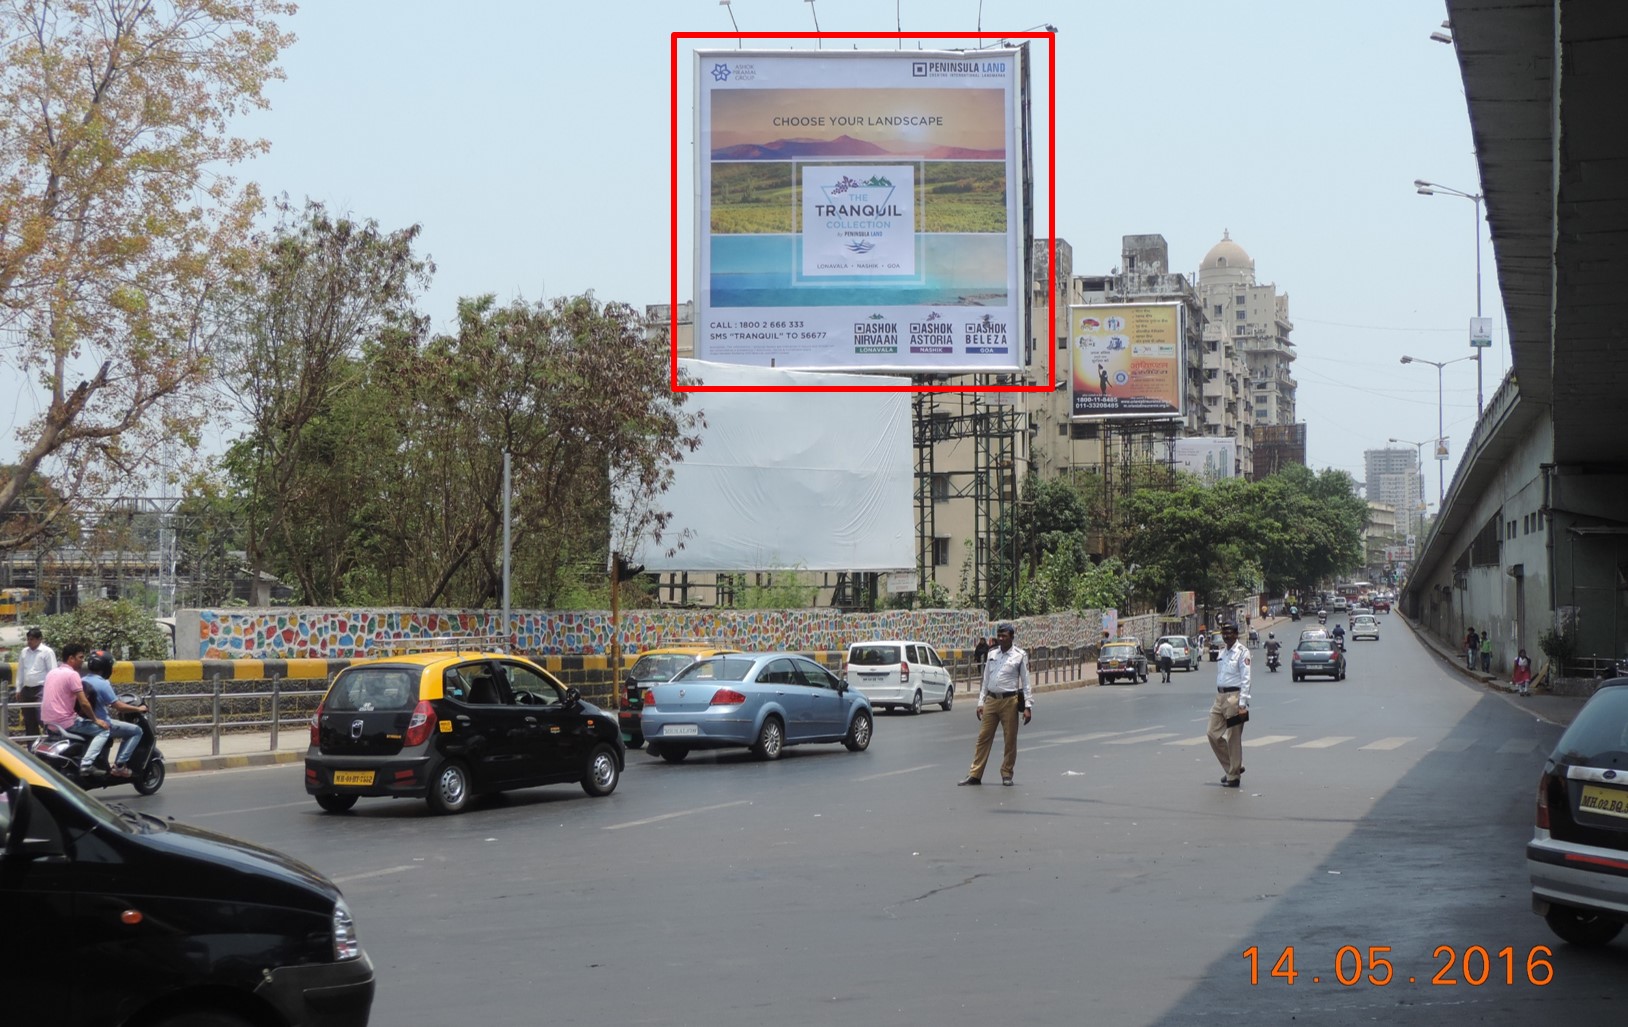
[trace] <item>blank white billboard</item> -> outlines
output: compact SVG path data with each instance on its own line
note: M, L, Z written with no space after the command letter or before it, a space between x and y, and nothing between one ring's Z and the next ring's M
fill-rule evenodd
M652 572L805 570L816 571L889 571L915 567L911 395L906 392L836 392L732 391L690 393L686 409L704 411L706 423L700 447L674 466L673 487L653 501L674 515L659 544L646 541L633 560ZM785 389L796 386L850 386L908 385L908 379L839 373L796 372L680 359L680 371L707 386Z

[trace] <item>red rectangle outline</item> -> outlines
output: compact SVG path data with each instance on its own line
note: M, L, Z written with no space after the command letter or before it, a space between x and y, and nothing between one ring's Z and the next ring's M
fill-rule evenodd
M670 387L676 392L981 392L1049 393L1056 388L1055 344L1057 320L1056 258L1055 71L1056 32L823 32L801 31L748 33L724 32L674 31L670 38ZM1042 39L1048 42L1047 86L1048 90L1047 156L1048 160L1048 304L1049 332L1045 347L1048 357L1048 381L1043 385L773 386L679 386L678 364L679 128L679 39L981 39L986 38L1003 39ZM1032 302L1032 286L1025 283L1026 302ZM833 369L827 373L859 373Z

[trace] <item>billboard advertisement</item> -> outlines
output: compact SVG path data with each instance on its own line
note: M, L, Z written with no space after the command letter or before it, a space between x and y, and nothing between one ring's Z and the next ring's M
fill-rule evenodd
M1180 438L1173 441L1172 462L1174 467L1195 475L1206 481L1213 481L1236 476L1237 454L1237 444L1235 438Z
M1025 121L1026 55L1013 47L964 52L696 50L696 358L762 367L928 373L1021 371L1027 359L1029 157Z
M1069 307L1069 320L1073 418L1077 420L1104 418L1180 418L1183 414L1185 359L1183 352L1182 309L1179 304L1126 304Z

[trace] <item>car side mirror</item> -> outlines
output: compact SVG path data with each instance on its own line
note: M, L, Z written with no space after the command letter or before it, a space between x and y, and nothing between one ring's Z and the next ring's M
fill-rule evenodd
M565 706L569 708L575 708L582 705L582 698L579 690L573 687L568 687L565 694Z

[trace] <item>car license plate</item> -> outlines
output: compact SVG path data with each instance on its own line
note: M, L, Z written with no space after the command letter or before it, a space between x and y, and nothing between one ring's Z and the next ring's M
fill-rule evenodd
M678 725L670 724L665 726L663 733L665 737L680 736L696 736L700 733L697 725Z
M339 786L370 786L374 783L375 771L335 771L334 776L334 785Z
M1628 819L1628 792L1621 789L1589 784L1585 784L1582 789L1582 793L1579 805L1580 809L1596 813Z

